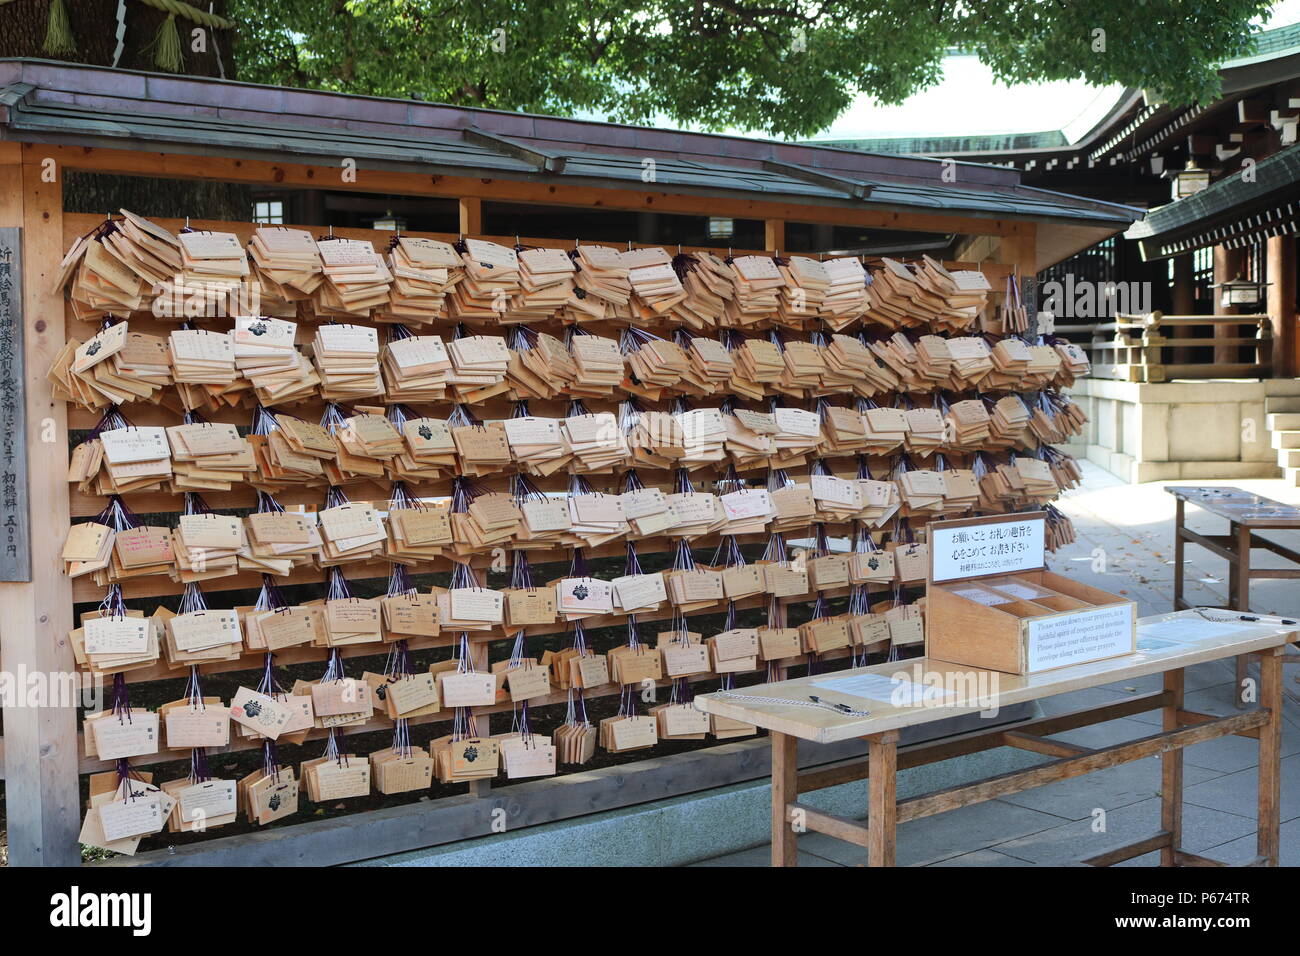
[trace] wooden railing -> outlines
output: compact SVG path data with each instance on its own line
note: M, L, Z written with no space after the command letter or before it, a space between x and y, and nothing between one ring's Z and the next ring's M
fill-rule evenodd
M1093 365L1093 377L1152 383L1183 379L1260 379L1272 376L1272 352L1271 326L1267 315L1166 315L1158 311L1145 314L1118 314L1114 321L1095 325L1089 350Z

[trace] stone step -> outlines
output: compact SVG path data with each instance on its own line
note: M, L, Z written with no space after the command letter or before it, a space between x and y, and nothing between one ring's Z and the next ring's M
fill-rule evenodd
M1284 477L1284 481L1288 486L1295 487L1300 487L1300 467L1287 467L1283 469Z
M1293 397L1300 396L1300 377L1287 379L1265 379L1266 391L1267 395Z
M1289 395L1285 396L1272 395L1265 397L1265 413L1287 413L1300 412L1300 396Z
M1300 468L1300 449L1277 449L1277 458L1279 466L1285 469L1291 469Z
M1266 424L1269 431L1290 430L1300 429L1300 412L1272 412L1266 414Z
M1300 448L1300 430L1278 430L1271 433L1272 438L1271 446L1276 449L1287 449Z

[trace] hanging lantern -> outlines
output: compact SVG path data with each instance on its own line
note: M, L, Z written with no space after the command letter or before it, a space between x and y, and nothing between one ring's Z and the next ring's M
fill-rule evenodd
M1234 279L1211 286L1220 290L1220 303L1222 307L1257 306L1263 301L1266 283L1243 279Z
M1175 172L1173 176L1172 199L1176 201L1196 194L1208 187L1210 183L1210 170L1197 167L1194 163L1190 163L1187 167L1180 171Z
M384 215L373 220L372 227L377 230L400 231L406 229L406 222L403 217L395 215L389 208Z

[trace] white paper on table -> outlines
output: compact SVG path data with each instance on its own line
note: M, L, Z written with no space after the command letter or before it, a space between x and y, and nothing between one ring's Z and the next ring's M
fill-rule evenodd
M811 686L833 691L847 695L888 703L897 706L915 706L921 704L933 704L953 695L945 689L917 683L897 675L891 676L876 674L860 674L854 676L835 678L812 682Z
M1151 638L1170 641L1180 644L1190 643L1217 637L1230 636L1236 633L1253 630L1259 627L1257 623L1227 621L1221 622L1195 618L1176 618L1168 620L1139 624L1138 629L1139 642L1144 638Z

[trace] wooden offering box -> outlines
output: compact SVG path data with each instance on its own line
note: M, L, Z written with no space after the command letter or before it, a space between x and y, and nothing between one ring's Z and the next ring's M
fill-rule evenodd
M1136 652L1136 612L1135 603L1044 569L1045 514L1037 512L932 523L929 534L931 560L927 590L926 657L1020 676Z

